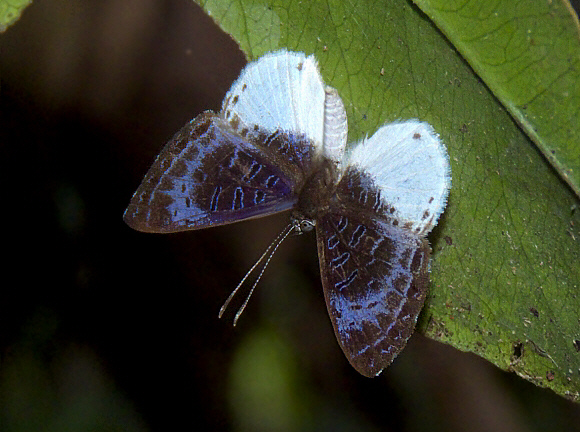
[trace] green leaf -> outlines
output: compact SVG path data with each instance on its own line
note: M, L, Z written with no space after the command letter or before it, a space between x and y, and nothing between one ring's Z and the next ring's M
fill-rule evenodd
M8 27L17 21L25 8L32 3L32 0L0 0L0 33L5 31Z
M434 251L430 295L419 327L431 337L446 342L462 350L475 352L502 368L512 370L527 379L576 400L580 390L580 327L579 323L580 297L580 209L577 197L557 175L525 133L513 120L506 109L421 11L404 0L344 2L340 0L321 2L226 0L208 0L199 2L224 30L234 36L250 60L282 47L316 55L325 81L338 90L346 105L349 121L349 141L354 142L384 123L398 119L419 118L432 124L447 145L451 159L453 180L448 207L430 239ZM550 112L544 120L554 119Z
M437 0L413 0L440 28L526 132L578 195L580 195L580 33L578 17L567 0L546 1L528 0L514 2L510 0L495 1Z

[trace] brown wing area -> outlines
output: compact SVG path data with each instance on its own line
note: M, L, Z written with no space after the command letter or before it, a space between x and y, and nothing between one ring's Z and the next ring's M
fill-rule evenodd
M322 281L327 306L337 339L348 360L357 371L368 377L375 376L388 366L405 345L412 333L425 300L428 283L428 266L430 250L427 240L399 226L388 215L388 208L380 204L379 194L364 177L354 171L349 171L343 178L327 211L321 212L317 219L317 240Z
M141 231L166 233L231 223L243 219L263 216L291 208L296 200L295 189L301 181L310 162L311 146L307 142L280 132L266 135L257 130L241 134L233 129L230 124L211 112L204 112L181 129L164 148L146 175L133 197L124 215L125 222L133 228Z

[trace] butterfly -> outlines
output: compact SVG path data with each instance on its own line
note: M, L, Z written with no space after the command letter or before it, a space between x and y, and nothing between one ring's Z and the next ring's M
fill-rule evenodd
M412 120L390 123L379 128L374 134L347 148L347 117L343 103L336 90L324 84L315 58L302 53L281 50L267 54L246 66L225 97L220 113L204 112L188 123L164 147L133 196L123 218L130 227L143 232L165 233L206 228L291 210L291 222L283 237L292 232L301 233L315 227L322 283L327 309L339 344L351 365L365 377L377 376L402 350L413 331L427 293L430 249L426 236L436 224L445 207L451 179L449 156L438 135L428 123Z

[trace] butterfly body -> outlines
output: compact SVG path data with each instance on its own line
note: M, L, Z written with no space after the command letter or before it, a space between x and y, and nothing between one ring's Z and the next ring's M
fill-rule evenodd
M450 171L446 150L429 124L415 120L388 124L346 151L347 127L345 110L337 91L324 85L314 57L282 50L263 57L247 66L226 96L220 113L204 112L186 125L164 148L135 193L123 217L131 227L141 231L165 233L221 225L292 209L293 226L316 227L321 276L327 307L338 342L350 363L364 376L376 376L401 351L412 332L427 293L430 248L425 236L432 228L443 210L450 185Z

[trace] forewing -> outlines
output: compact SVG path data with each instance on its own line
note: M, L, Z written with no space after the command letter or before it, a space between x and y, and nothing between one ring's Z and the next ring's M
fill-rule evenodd
M405 345L414 329L417 318L425 299L428 281L428 263L430 250L427 241L385 221L350 212L331 212L321 216L317 221L317 241L322 281L327 307L338 342L350 363L361 374L368 377L375 376L388 366Z
M448 193L451 183L451 174L448 154L438 135L428 123L415 120L410 120L403 122L395 122L383 126L371 137L354 146L348 158L348 165L368 174L380 191L383 202L389 205L391 217L400 225L424 236L436 225L438 218L445 207Z
M310 163L311 147L308 143L281 133L263 138L261 142L242 136L231 128L228 122L209 111L198 116L177 133L161 152L132 198L124 216L125 223L140 231L165 233L225 224L244 219L262 216L291 208L296 200L295 191Z
M307 56L303 53L280 50L263 56L246 66L227 94L222 105L221 116L230 123L234 129L252 135L258 129L267 134L280 131L304 138L312 143L318 151L322 151L324 120L325 87L314 56Z

